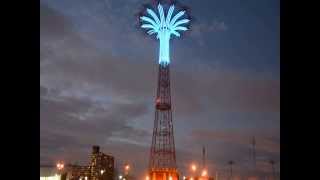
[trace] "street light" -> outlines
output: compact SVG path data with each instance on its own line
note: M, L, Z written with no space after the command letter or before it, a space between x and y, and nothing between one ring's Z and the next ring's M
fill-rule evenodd
M127 165L125 165L125 169L127 172L130 168L130 167L127 163Z
M125 173L124 171L125 175L128 175L129 174L130 166L131 165L127 164L124 166Z
M197 166L194 164L191 165L191 169L194 173L197 169Z
M56 166L58 170L62 170L64 168L64 164L59 162L59 163L56 164Z
M147 180L149 180L149 176L147 174L146 179Z
M102 170L100 171L101 175L106 171L104 170Z
M123 176L121 175L119 175L119 179L121 180Z
M207 176L208 172L207 174L207 170L204 169L201 174L201 176L204 176L202 177Z

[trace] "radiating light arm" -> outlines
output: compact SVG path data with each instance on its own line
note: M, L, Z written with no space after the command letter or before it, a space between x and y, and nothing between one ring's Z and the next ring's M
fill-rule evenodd
M170 25L170 21L175 7L174 6L173 4L172 6L170 6L166 20L167 27L168 26Z
M149 24L144 24L140 27L148 29L154 29L155 31L155 27L153 25Z
M153 30L150 30L146 32L150 35L151 35L157 32Z
M191 21L188 19L183 19L178 21L172 26L175 27L176 27L182 24L185 24Z
M160 16L160 23L161 21L160 27L162 27L167 26L165 24L165 20L163 8L159 3L158 7L158 11Z
M156 23L160 25L161 24L159 19L153 10L149 9L147 9L148 14L152 16L152 17L155 21Z
M176 20L185 14L185 11L181 11L175 15L172 19L170 23L170 26L174 26L173 25L176 21Z
M156 22L150 18L145 16L143 16L139 18L143 21L144 21L148 22L154 26L154 27L158 28L159 26L160 25L156 24Z
M188 28L181 26L176 27L174 29L175 31L179 30L184 31L188 30Z
M172 31L171 32L171 33L178 37L180 37L180 33L174 30Z

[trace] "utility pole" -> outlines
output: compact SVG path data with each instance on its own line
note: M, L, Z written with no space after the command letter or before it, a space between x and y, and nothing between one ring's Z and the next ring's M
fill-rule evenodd
M206 167L206 156L205 152L206 154L205 150L205 146L203 146L202 153L202 165L204 170Z
M272 169L273 179L276 180L275 168L274 167L275 161L271 160L269 162L271 165Z
M256 169L256 141L254 136L253 135L252 144L252 150L253 164L254 172Z
M231 160L231 161L228 162L228 163L230 166L230 180L232 180L233 176L233 171L232 167L234 163L235 162Z

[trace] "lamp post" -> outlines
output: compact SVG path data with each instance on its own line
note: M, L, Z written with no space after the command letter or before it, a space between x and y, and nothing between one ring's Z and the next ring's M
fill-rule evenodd
M218 180L218 171L216 170L215 176L216 174L216 179L214 180Z
M106 170L102 169L101 168L100 173L101 178L105 179L103 177L105 171Z
M127 164L124 166L125 174L128 174L130 169L130 166L131 165Z
M194 180L193 176L194 177L196 177L197 165L194 163L193 162L190 166L191 173L191 177L187 179L191 180Z
M191 169L193 173L195 173L197 169L197 167L194 163L192 164L191 165Z
M209 174L208 173L206 169L203 169L201 173L202 178L203 177L205 177Z
M61 177L63 173L62 172L64 168L64 163L60 162L59 161L56 165L56 167L58 171L58 173L60 176Z
M124 168L124 178L122 179L125 179L130 180L129 173L129 172L131 168L129 164L125 164L123 168Z

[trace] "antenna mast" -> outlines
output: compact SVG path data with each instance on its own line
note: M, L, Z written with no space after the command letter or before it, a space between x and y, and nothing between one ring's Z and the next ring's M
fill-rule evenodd
M252 151L253 163L253 167L255 171L256 169L256 146L255 148L256 144L256 141L254 136L253 135L252 144Z
M206 154L205 150L205 146L203 146L202 151L202 165L204 169L206 166L206 159L205 152Z

